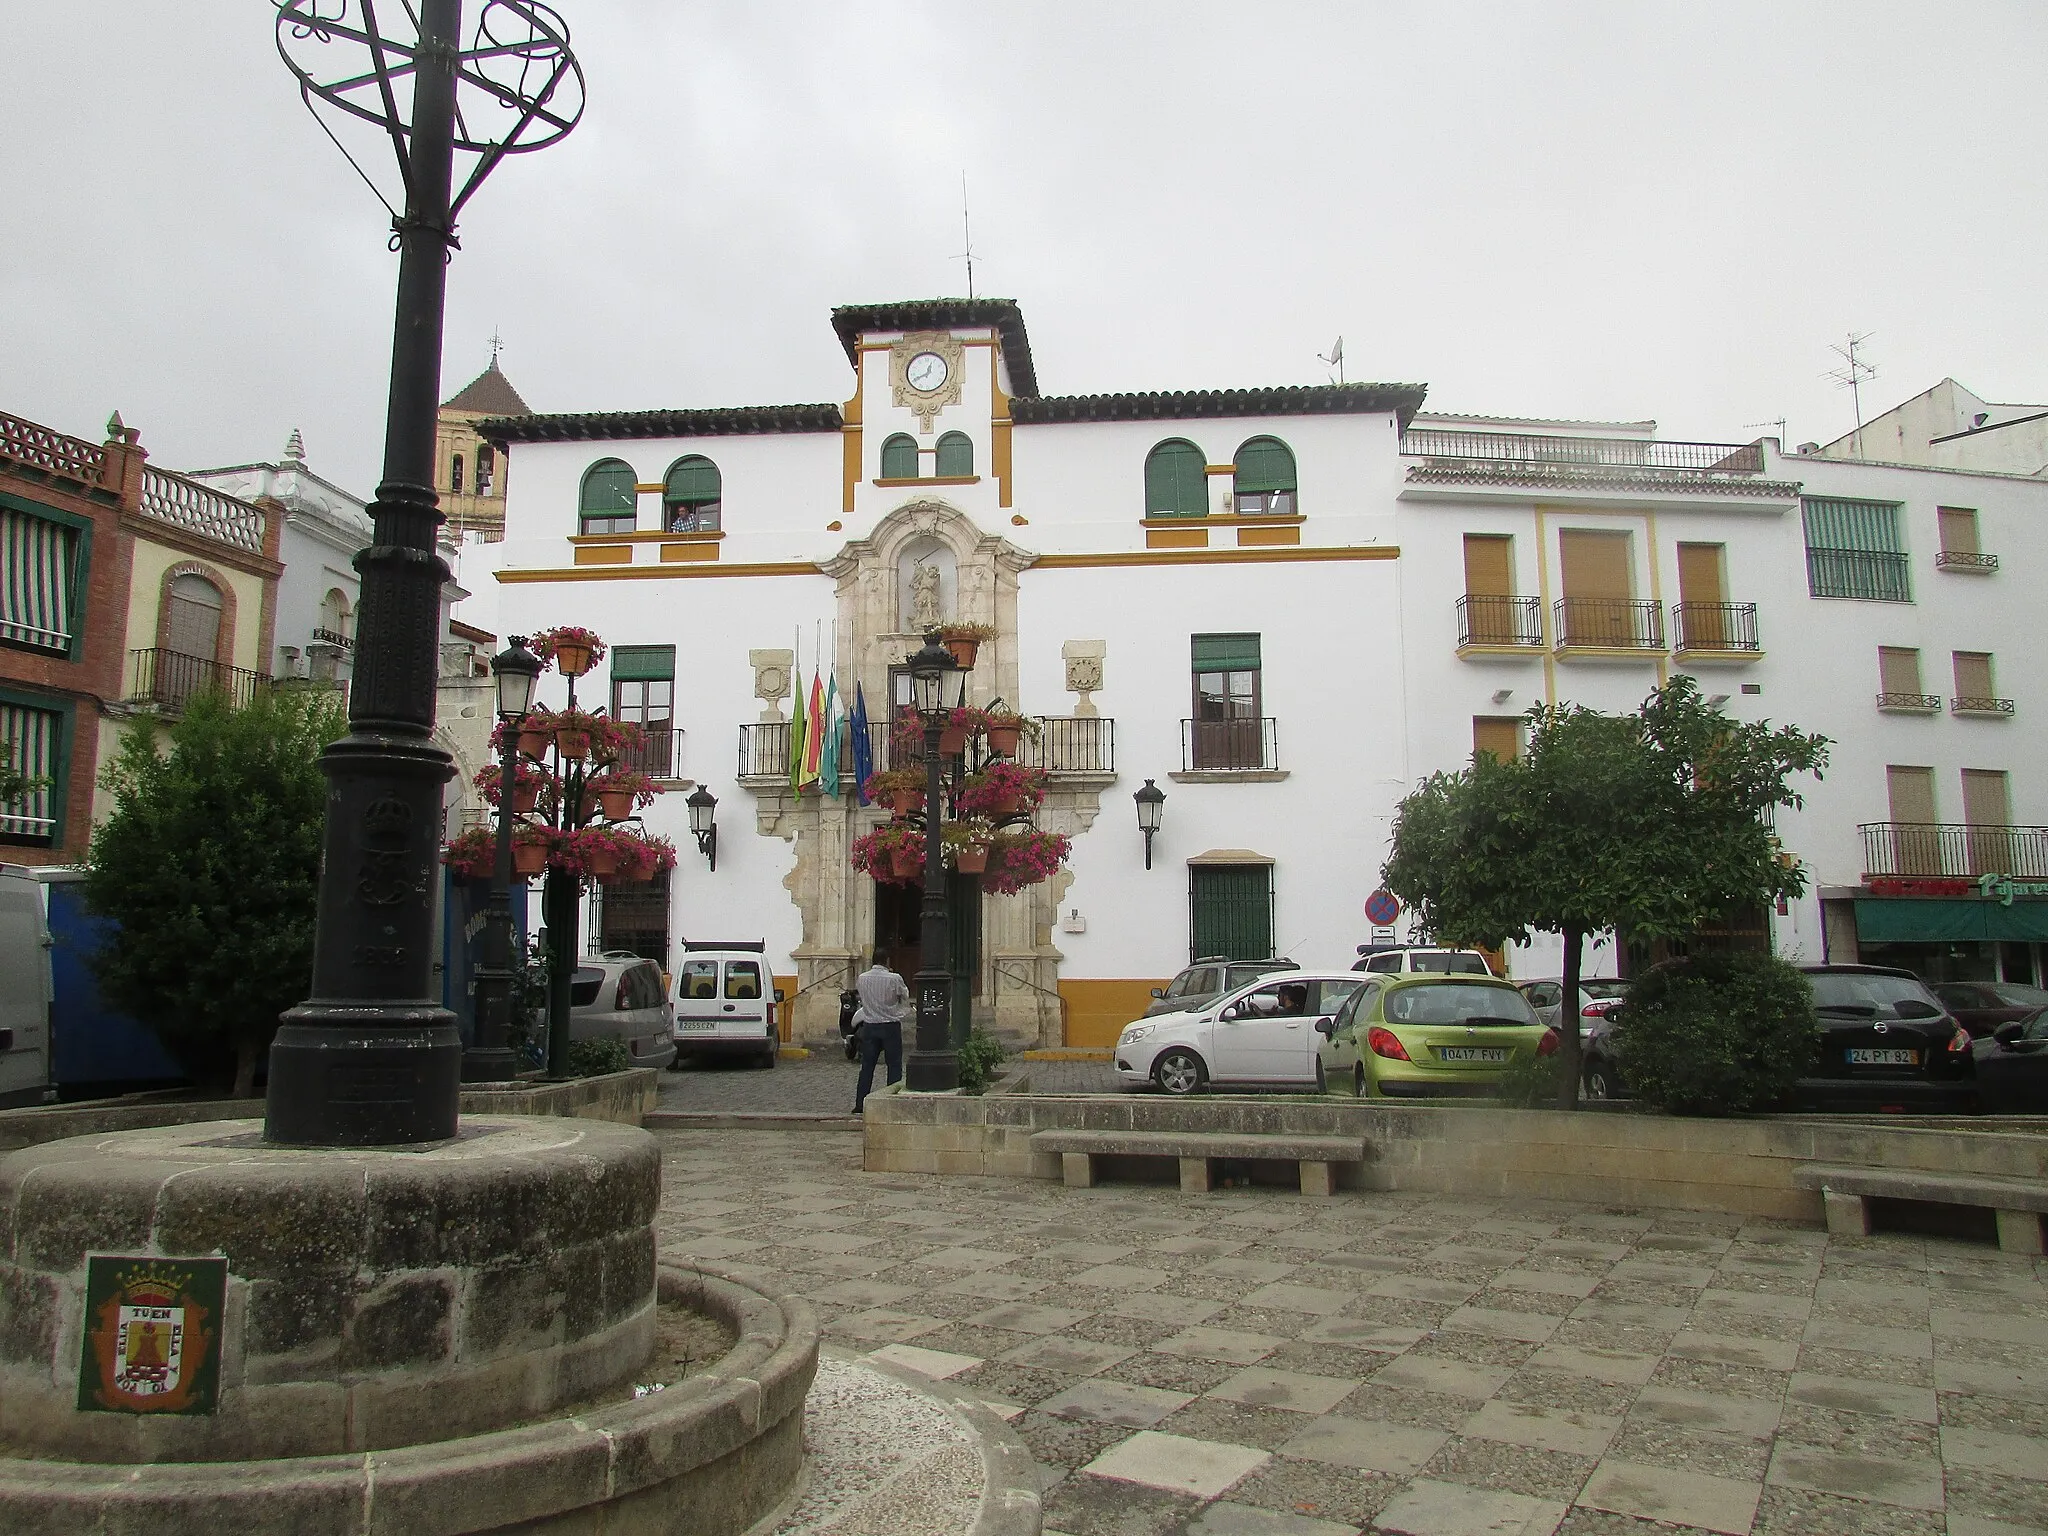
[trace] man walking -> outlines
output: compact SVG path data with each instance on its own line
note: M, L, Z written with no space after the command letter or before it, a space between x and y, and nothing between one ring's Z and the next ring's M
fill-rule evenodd
M862 1113L865 1098L871 1090L878 1056L886 1054L888 1083L893 1085L902 1078L902 1023L911 997L904 980L889 967L886 950L875 950L870 968L859 976L856 982L859 1004L854 1016L861 1040L861 1065L856 1091L855 1114Z

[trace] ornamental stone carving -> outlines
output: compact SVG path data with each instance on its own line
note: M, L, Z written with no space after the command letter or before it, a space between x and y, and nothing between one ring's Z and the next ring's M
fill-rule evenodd
M909 409L918 417L921 435L931 434L935 417L945 406L960 403L962 396L961 382L964 366L964 347L958 338L947 332L910 332L892 346L890 358L890 375L893 403L898 407ZM908 365L913 358L924 353L935 353L947 363L947 379L938 389L927 392L912 387L907 376Z
M784 649L756 649L749 651L749 663L756 673L754 695L768 704L761 717L763 721L771 723L782 719L780 701L790 693L791 674L795 664L795 651Z
M1098 712L1090 696L1103 688L1106 643L1099 639L1068 640L1062 644L1062 655L1065 666L1065 685L1068 691L1081 695L1074 712L1080 717L1094 717Z

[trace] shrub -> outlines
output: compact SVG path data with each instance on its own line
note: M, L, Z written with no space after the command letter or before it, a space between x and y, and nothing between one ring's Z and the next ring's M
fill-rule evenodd
M1555 1108L1557 1101L1563 1062L1561 1051L1546 1055L1517 1056L1496 1084L1496 1094L1505 1105L1520 1108Z
M1621 1073L1644 1104L1676 1114L1725 1115L1774 1107L1790 1093L1798 1079L1813 1066L1817 1049L1813 1003L1809 985L1796 968L1771 956L1737 953L1710 953L1667 962L1635 979L1625 1004L1611 1013L1613 1046Z
M576 1078L593 1077L629 1070L633 1064L625 1042L616 1037L606 1036L574 1042L569 1049L567 1061L568 1075Z
M996 1069L1006 1057L1004 1047L996 1037L980 1029L974 1029L957 1053L959 1087L964 1093L977 1094L983 1093L996 1076Z

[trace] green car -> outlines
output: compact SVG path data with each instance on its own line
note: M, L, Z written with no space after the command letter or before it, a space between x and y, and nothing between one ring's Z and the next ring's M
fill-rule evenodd
M1319 1047L1320 1077L1331 1092L1346 1086L1361 1097L1430 1097L1491 1094L1510 1065L1553 1053L1560 1043L1556 1032L1544 1025L1521 991L1509 982L1462 975L1414 974L1373 977L1349 996L1327 1027Z

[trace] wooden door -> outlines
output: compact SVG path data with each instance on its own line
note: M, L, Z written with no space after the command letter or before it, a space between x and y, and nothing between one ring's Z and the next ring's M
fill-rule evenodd
M1725 546L1715 543L1679 543L1678 548L1680 607L1678 644L1685 649L1720 649L1728 647L1730 626L1725 597L1724 569Z
M1467 643L1482 645L1504 645L1517 643L1513 596L1512 539L1506 536L1466 534L1464 538Z
M1564 633L1559 637L1564 644L1625 646L1635 643L1631 546L1631 535L1626 531L1564 529L1560 531L1561 574L1564 602Z

